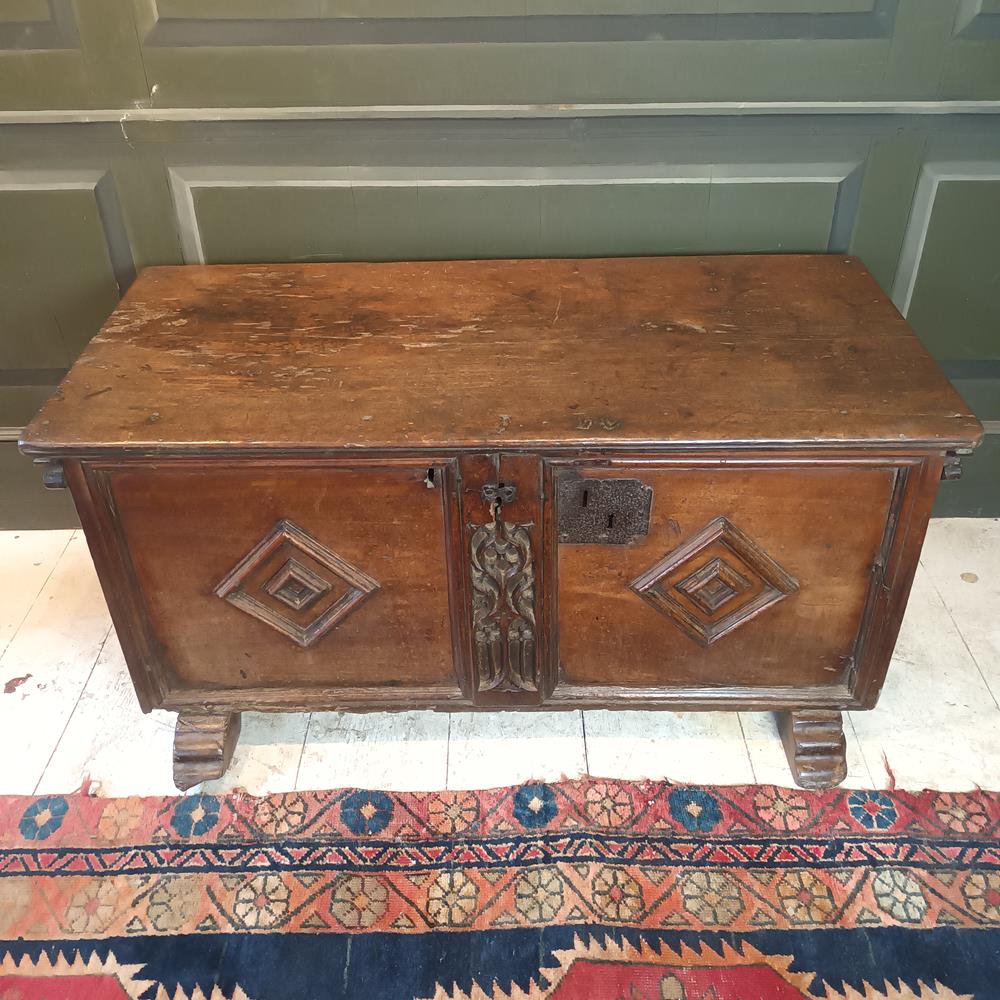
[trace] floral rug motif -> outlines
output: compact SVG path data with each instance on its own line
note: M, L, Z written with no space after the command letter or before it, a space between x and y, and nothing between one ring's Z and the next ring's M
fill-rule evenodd
M0 997L49 997L56 978L60 997L255 1000L346 997L462 1000L496 998L719 1000L814 997L829 1000L995 997L1000 957L1000 794L985 792L800 791L769 786L705 787L583 779L474 792L397 793L360 790L144 799L102 799L83 795L0 798Z

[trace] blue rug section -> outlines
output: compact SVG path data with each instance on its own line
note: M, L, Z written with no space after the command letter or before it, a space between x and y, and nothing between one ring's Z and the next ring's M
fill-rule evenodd
M815 973L817 996L824 981L840 989L843 982L860 989L864 983L944 984L955 992L984 1000L1000 996L1000 933L996 930L879 928L846 930L778 931L732 934L625 931L608 927L559 927L531 930L479 931L401 935L378 933L362 935L314 934L208 934L52 942L0 942L0 955L37 957L44 950L53 960L61 949L69 958L76 950L86 959L95 951L102 959L111 950L120 962L144 964L141 976L163 985L171 996L178 985L189 995L197 985L207 994L214 984L228 997L238 984L252 1000L412 1000L433 995L438 985L468 989L475 980L488 989L494 980L506 990L515 982L524 989L557 950L572 948L575 936L664 943L675 949L681 944L718 948L723 940L737 948L744 941L768 955L794 955L792 970Z

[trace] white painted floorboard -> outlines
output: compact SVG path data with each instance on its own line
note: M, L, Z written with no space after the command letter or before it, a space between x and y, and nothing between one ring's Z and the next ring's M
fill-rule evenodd
M177 794L172 778L172 746L175 714L157 710L145 716L140 712L117 637L112 629L84 689L35 789L38 794L67 792L79 788L86 776L94 782L93 792L105 796L122 796L147 794Z
M11 694L0 694L0 788L3 792L29 794L35 790L79 700L110 631L111 622L84 539L81 534L72 536L0 659L0 692L13 687ZM141 714L133 701L132 722Z
M570 712L526 713L382 713L244 714L242 733L232 765L223 778L202 787L213 792L241 788L253 793L352 786L407 790L483 787L585 774L707 783L792 783L772 715L764 713ZM0 793L70 792L88 780L99 795L172 794L170 755L174 716L166 712L140 713L81 533L0 531L0 693L0 735ZM913 593L882 699L875 711L852 713L847 720L849 787L888 787L891 771L899 788L1000 788L1000 521L953 519L932 522Z
M722 713L631 711L594 711L585 713L586 748L590 770L594 775L638 779L651 777L668 779L674 782L732 784L754 783L753 771L738 713Z
M26 617L74 533L71 529L47 531L0 532L0 587L0 658Z
M932 542L924 548L921 563L991 692L993 704L1000 705L1000 539L1000 526L996 520L972 519L949 519L931 523Z
M572 710L556 712L491 712L457 713L452 715L448 752L447 788L468 789L509 785L532 779L551 781L579 776L587 771L582 712Z
M401 791L433 790L445 787L447 773L449 716L431 712L376 713L354 714L317 712L311 715L294 786L298 789L319 789L339 787L367 787Z

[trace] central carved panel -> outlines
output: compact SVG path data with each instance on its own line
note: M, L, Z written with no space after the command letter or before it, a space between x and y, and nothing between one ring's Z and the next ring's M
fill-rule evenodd
M752 583L720 557L716 557L702 567L680 581L676 585L676 589L684 594L708 615L713 615L721 608L742 593L750 589Z
M244 612L287 636L304 648L311 646L350 614L380 588L377 581L323 545L291 521L281 520L234 568L215 588L215 594Z
M498 515L494 523L477 527L471 539L472 618L477 691L538 691L535 631L534 574L530 537L526 526L504 522Z
M315 573L295 559L291 557L265 586L265 591L283 602L297 612L309 607L324 594L330 591L333 585L322 577Z
M684 632L701 645L708 646L799 589L799 584L755 542L723 516L714 520L686 542L670 552L630 584L630 588L656 610L674 621Z

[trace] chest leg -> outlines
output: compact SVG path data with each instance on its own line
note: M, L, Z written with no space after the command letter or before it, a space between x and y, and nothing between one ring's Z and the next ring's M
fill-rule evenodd
M840 784L846 776L846 744L842 724L842 715L839 711L825 710L802 710L777 713L779 730L793 776L797 784L804 788L815 789L830 788Z
M178 717L175 732L173 751L173 774L175 783L180 790L185 790L203 781L220 778L229 765L240 731L241 713L221 714L210 714L198 712L181 712Z

